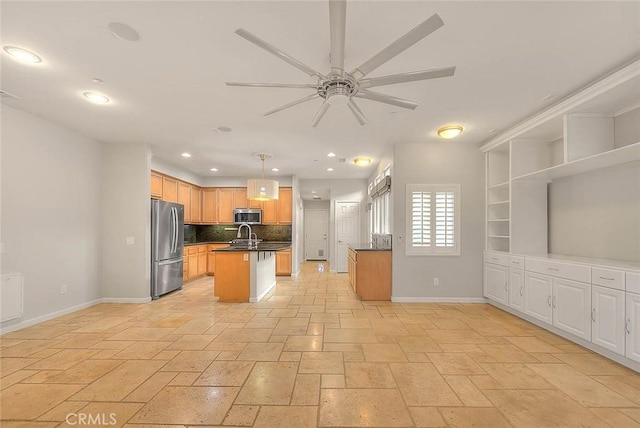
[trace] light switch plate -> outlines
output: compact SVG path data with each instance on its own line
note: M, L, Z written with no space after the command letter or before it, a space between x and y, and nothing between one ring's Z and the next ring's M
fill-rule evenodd
M126 240L126 244L129 245L134 245L135 242L134 237L127 237Z

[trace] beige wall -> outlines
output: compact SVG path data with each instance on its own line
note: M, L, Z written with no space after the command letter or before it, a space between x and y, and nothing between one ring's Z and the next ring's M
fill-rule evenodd
M394 148L392 179L393 211L393 275L392 296L393 300L415 301L469 299L477 299L482 297L482 262L484 243L484 154L475 147L450 141L437 142L439 143L396 144ZM461 184L461 256L409 256L405 254L406 206L406 184L457 184ZM440 285L435 287L432 280L436 275L439 279ZM402 244L397 240L400 235L404 238Z
M103 144L20 110L2 104L2 162L1 166L2 186L1 215L2 241L5 245L5 252L2 256L2 273L21 272L24 276L24 318L3 323L2 328L87 304L100 297L101 280L99 270L101 249L100 244L102 210L101 195L101 161ZM61 284L67 284L67 294L61 294Z
M596 171L555 180L548 186L549 241L549 252L554 253L588 257L633 261L640 262L640 163L638 161Z

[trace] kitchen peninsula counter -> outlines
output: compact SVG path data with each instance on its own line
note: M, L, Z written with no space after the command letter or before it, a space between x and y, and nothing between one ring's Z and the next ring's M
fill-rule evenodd
M249 249L245 246L230 246L212 250L215 254L216 269L214 283L214 295L218 297L220 302L249 302L254 303L260 301L276 284L276 257L275 252L291 248L291 243L284 243L262 242L255 248Z

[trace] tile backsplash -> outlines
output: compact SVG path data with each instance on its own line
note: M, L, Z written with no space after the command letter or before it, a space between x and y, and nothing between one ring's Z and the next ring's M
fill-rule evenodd
M226 242L235 239L237 235L237 226L231 225L184 225L184 243L214 242ZM252 225L252 232L256 233L259 239L266 241L291 241L292 229L292 225ZM243 231L243 238L247 233Z

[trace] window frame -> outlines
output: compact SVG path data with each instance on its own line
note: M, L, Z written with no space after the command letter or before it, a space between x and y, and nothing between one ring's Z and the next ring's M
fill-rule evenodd
M412 256L461 256L461 188L460 184L407 184L405 198L405 219L406 225L405 234L405 254ZM436 232L434 227L435 223L435 192L454 192L454 239L455 245L451 248L435 247L435 240ZM412 225L413 221L412 206L412 195L413 191L430 192L431 201L430 205L432 208L430 213L431 225L429 230L432 244L428 247L417 247L412 244Z

